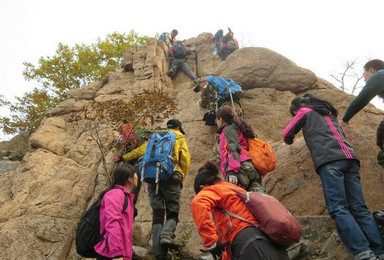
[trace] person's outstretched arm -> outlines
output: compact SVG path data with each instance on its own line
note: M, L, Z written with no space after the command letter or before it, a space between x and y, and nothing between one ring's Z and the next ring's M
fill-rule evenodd
M361 91L350 104L347 109L342 119L343 123L348 123L352 117L365 107L373 98L381 92L384 91L384 73L376 72L376 73L372 75L370 79L366 82L366 84Z

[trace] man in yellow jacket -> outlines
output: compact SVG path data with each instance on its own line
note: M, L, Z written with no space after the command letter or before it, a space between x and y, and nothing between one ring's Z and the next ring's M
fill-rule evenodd
M167 130L176 135L176 138L172 153L172 156L174 164L174 170L170 179L166 181L160 180L158 184L155 183L148 183L148 193L151 207L153 211L152 232L152 252L156 260L165 260L166 258L168 249L177 249L181 246L175 239L174 231L175 231L177 225L180 205L180 192L182 187L182 183L186 176L190 165L190 155L186 141L184 137L185 132L182 128L181 122L177 119L172 119L167 122ZM122 156L123 161L129 161L144 155L148 142L144 142L141 146ZM158 190L156 193L156 187L158 185ZM166 221L164 222L166 215Z
M181 122L177 119L173 119L168 121L167 128L176 135L176 139L172 155L175 166L174 170L175 172L173 178L176 179L180 179L180 181L184 180L189 168L190 164L190 156L188 148L183 134L185 134L181 126ZM125 154L117 160L117 162L124 161L130 161L135 160L143 156L145 153L146 148L148 144L148 141L146 141L138 147L129 152ZM177 128L170 128L175 127Z

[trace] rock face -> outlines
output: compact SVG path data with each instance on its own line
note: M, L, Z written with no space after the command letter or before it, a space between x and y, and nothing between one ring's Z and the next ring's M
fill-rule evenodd
M213 127L205 126L202 120L205 110L199 107L199 95L192 91L192 82L182 71L172 80L166 76L168 71L167 47L152 38L147 45L128 49L121 67L114 70L101 82L94 82L84 88L70 91L67 100L50 111L40 127L30 138L30 149L19 167L12 171L0 175L0 259L78 259L74 245L74 232L78 221L85 210L107 184L108 180L103 172L100 152L89 134L74 129L65 119L73 112L78 112L84 107L91 110L99 103L109 100L128 99L143 89L163 89L170 92L179 105L179 114L174 116L182 121L192 158L190 171L184 183L180 219L177 231L178 236L192 227L193 232L186 249L187 253L197 258L201 244L190 215L189 204L194 195L192 185L197 169L211 156L215 131ZM309 92L329 100L343 113L353 97L342 92L307 69L301 68L285 57L265 48L245 48L237 50L222 63L218 57L212 57L213 44L206 43L204 33L195 38L185 41L196 50L187 61L198 77L214 74L231 78L241 84L245 89L241 100L245 113L244 118L253 125L259 137L271 143L275 149L278 168L263 179L265 187L299 218L304 228L303 238L318 254L318 258L331 259L350 259L335 232L335 227L326 210L319 178L314 170L309 152L305 145L303 138L299 135L293 145L287 146L281 140L282 131L291 118L288 110L291 98ZM372 211L384 208L384 201L377 198L384 188L382 169L376 163L375 130L384 113L370 105L352 119L351 126L346 129L351 143L361 161L361 178L367 204ZM151 225L151 211L146 194L142 190L138 203L139 214L135 221L143 237L149 237ZM108 169L112 172L116 151L111 151L106 155ZM103 141L118 137L102 132Z

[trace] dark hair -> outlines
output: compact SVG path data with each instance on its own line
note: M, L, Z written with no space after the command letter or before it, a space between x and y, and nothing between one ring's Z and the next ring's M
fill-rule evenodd
M301 96L302 97L297 97L292 100L291 103L290 110L290 114L293 116L295 116L295 114L302 106L303 103L306 106L310 105L309 104L309 99Z
M376 143L382 151L383 149L384 151L384 146L383 148L384 142L384 120L382 120L379 125L377 129L376 136Z
M221 181L223 181L222 180L218 174L219 174L218 166L213 162L211 161L207 161L203 166L198 169L198 172L195 178L194 185L194 189L196 194L201 190L199 185L205 185L209 186L217 183Z
M383 69L384 69L384 62L381 60L378 59L374 59L369 61L364 65L364 70L367 70L372 69L376 71Z
M304 96L295 98L291 101L290 112L292 116L295 116L295 112L297 112L302 106L302 104L313 109L315 111L323 115L326 115L330 113L334 116L337 117L338 113L336 108L328 101L319 98L311 94L305 94Z
M115 169L113 173L113 179L111 184L100 194L99 198L103 197L104 194L115 187L115 185L120 185L124 186L129 178L132 178L137 171L135 167L130 164L126 162L121 163L123 164L118 165Z
M173 29L171 32L171 34L173 34L178 35L178 30L177 29Z
M216 112L216 117L217 119L221 118L225 123L233 123L240 129L244 136L248 138L252 138L256 137L256 135L252 126L242 118L237 116L235 116L235 114L234 110L230 107L226 105L224 106L219 108Z

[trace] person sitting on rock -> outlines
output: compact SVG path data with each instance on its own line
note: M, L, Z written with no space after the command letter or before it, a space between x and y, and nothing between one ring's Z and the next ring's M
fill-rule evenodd
M190 78L194 80L196 77L194 73L192 71L187 62L187 57L191 52L185 44L181 41L177 41L177 42L173 44L170 48L169 53L171 60L171 64L170 69L168 73L168 76L172 78L175 76L178 70L179 69L183 70Z
M215 44L215 48L213 52L213 56L214 55L218 54L222 61L223 61L233 52L240 47L237 41L234 37L234 35L230 28L228 28L228 33L224 36L223 30L221 29L216 32L214 36L212 34L208 34L207 37L209 41L213 41Z
M174 29L170 32L172 33L167 33L165 32L160 35L158 39L160 41L164 41L168 47L171 47L176 41L176 37L178 34L178 30Z

